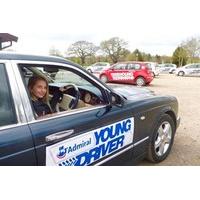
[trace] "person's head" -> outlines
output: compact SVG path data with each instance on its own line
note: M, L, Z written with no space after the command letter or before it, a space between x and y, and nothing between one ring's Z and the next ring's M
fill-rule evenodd
M48 101L49 91L48 87L48 83L46 79L42 77L38 76L34 76L30 78L28 84L28 88L30 92L32 99L35 100L41 99L42 101L47 103Z

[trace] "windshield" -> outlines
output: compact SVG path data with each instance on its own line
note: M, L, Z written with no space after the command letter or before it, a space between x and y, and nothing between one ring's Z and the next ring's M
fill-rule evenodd
M84 85L91 85L90 83L76 74L73 73L73 72L60 69L56 74L54 80L55 83L67 83L79 85L79 86Z
M30 67L26 68L26 71L25 71L28 76L26 77L29 77L33 75L33 74L39 76L44 77L50 83L61 83L62 86L64 84L62 83L69 84L74 84L78 86L91 86L91 83L84 79L80 76L79 75L74 73L75 72L68 71L64 69L58 68L52 70L52 67L46 67L48 66L42 67L43 66L38 67L38 66L36 67ZM31 75L28 75L29 74Z

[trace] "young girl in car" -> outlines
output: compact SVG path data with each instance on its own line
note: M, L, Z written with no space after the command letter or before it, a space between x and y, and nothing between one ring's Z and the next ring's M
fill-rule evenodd
M63 88L58 88L60 89L56 91L50 101L49 100L49 89L47 80L45 78L37 76L34 76L30 78L28 84L28 88L30 93L33 106L34 110L38 117L42 116L56 112L56 104L62 99L63 95L63 93L62 92L66 90Z

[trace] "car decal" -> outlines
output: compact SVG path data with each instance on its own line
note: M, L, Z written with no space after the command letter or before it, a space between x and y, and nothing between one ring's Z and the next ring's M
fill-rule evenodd
M111 73L112 79L115 80L133 80L134 78L133 73L129 72L124 72L120 73Z
M89 165L101 159L106 156L107 156L132 143L133 142L134 128L134 118L129 118L118 122L111 124L77 136L63 141L50 146L46 147L46 165L67 166L80 166Z

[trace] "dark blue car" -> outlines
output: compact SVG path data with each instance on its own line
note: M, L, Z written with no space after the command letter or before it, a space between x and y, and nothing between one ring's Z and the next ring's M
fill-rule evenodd
M172 147L174 136L180 120L178 116L178 103L176 98L171 96L158 96L144 89L112 86L107 86L80 66L61 58L24 55L0 53L0 161L0 165L46 165L69 166L98 165L116 165L120 164L128 159L132 159L133 164L140 159L146 158L153 162L159 162L165 159L168 155ZM40 76L46 79L49 85L49 93L48 97L50 101L59 88L66 88L62 92L62 96L56 103L55 112L42 116L38 116L33 104L28 86L29 79L34 76Z

